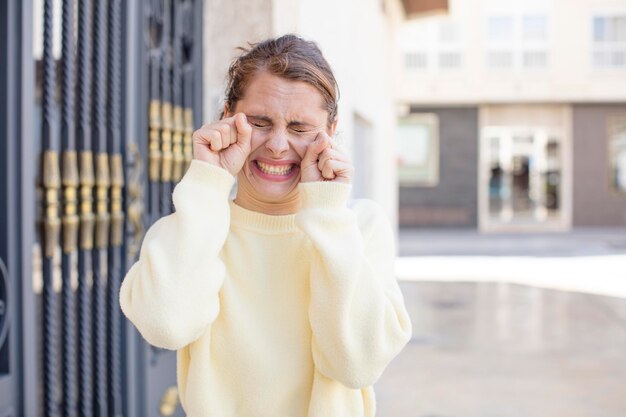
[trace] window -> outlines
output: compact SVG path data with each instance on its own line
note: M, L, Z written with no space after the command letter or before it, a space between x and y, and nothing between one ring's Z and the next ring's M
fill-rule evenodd
M448 69L459 68L461 65L461 54L456 52L447 52L439 54L439 67L444 69Z
M448 20L443 20L438 23L438 35L439 42L436 51L438 68L445 70L451 70L460 69L462 64L462 58L459 28L459 25L452 21Z
M545 41L547 38L547 20L546 16L542 15L525 15L522 20L523 36L524 41Z
M522 57L522 61L523 67L529 69L546 67L547 63L547 53L544 51L524 51Z
M626 69L626 14L622 15L604 16L593 16L593 46L592 59L594 67L600 69L608 69L615 68Z
M439 23L439 41L442 43L451 43L458 42L459 40L458 26L450 21L443 21Z
M436 186L439 179L439 148L438 117L434 114L414 114L399 122L398 130L398 140L397 157L399 185L404 186Z
M493 16L488 19L488 40L491 42L509 42L513 40L513 16Z
M459 70L463 64L462 54L461 29L458 23L447 19L430 19L432 20L414 22L404 26L401 43L404 54L404 66L406 70L412 71L435 72L440 69L447 70Z
M626 117L621 117L609 121L609 144L610 166L610 181L613 189L620 192L626 192Z
M488 68L499 70L521 69L526 70L537 70L546 68L548 64L548 41L549 36L547 15L534 13L532 14L504 15L495 15L488 17L486 29L487 46L486 63Z
M513 67L513 53L511 52L491 51L488 55L488 64L490 68L495 69L507 69Z
M626 15L621 16L594 16L594 41L599 42L622 42L626 41Z
M423 69L427 68L428 62L426 53L414 52L410 52L405 54L405 68L410 69Z

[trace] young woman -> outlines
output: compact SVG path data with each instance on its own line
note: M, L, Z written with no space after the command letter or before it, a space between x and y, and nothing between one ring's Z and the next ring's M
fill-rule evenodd
M177 351L178 385L182 405L189 417L370 417L375 415L373 384L411 337L411 325L393 271L394 253L393 234L382 209L366 199L347 205L353 168L347 155L332 139L337 125L337 87L332 71L316 45L291 34L254 45L231 64L222 119L202 127L194 133L194 159L189 169L172 194L176 212L157 221L146 234L139 260L129 271L120 290L121 309L150 344ZM228 200L236 176L238 184L235 200Z

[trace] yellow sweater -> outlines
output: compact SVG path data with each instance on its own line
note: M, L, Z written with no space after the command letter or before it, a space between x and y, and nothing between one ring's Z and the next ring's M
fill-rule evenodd
M349 185L330 182L305 183L298 186L303 208L295 215L271 216L243 209L227 199L235 178L226 171L195 159L172 195L176 212L161 219L147 231L138 262L129 270L121 288L120 301L122 310L148 342L156 346L177 351L177 379L182 405L189 417L370 417L375 415L375 399L372 386L387 365L403 348L411 336L411 324L393 272L394 253L392 231L382 210L370 200L359 200L348 209Z

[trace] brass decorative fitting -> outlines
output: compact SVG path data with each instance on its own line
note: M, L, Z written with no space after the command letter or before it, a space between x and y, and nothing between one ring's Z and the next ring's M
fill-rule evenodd
M162 156L161 179L162 182L170 182L172 179L172 164L173 160L172 147L172 107L170 103L164 102L162 105L162 120L163 122L161 136L162 144Z
M184 172L188 169L190 164L193 157L193 145L192 141L193 127L193 112L191 108L184 108L184 142L183 149L184 161L185 165Z
M161 105L159 100L151 100L149 107L149 166L149 180L154 182L159 181L160 177L161 154L160 143L160 131L162 127L161 120Z
M124 215L122 205L122 189L124 184L123 165L122 154L113 154L111 157L111 226L111 246L121 246L123 241L124 225Z
M179 403L179 398L178 389L174 386L167 388L162 397L161 401L160 412L162 416L172 416L176 411L176 409Z
M77 247L78 228L79 222L77 214L77 189L79 181L78 174L78 166L77 155L75 151L65 151L62 156L62 164L63 176L62 178L64 198L63 234L63 249L64 253L70 253L76 251Z
M173 114L173 163L172 180L177 183L182 178L184 165L184 159L182 143L184 131L183 116L183 109L179 106L175 106Z
M107 204L108 196L108 191L110 184L108 157L108 153L98 153L96 156L96 217L95 221L96 225L95 242L97 248L106 248L108 245L110 217Z
M58 245L60 228L61 223L59 217L59 205L58 194L61 184L58 154L56 151L48 150L43 153L43 184L45 196L44 199L45 208L44 223L44 234L45 244L44 255L47 259L53 257L55 248Z
M91 151L82 151L80 154L80 162L79 173L80 179L80 247L84 250L90 250L93 248L94 236L94 222L95 220L93 212L93 187L95 183L94 174L93 155Z

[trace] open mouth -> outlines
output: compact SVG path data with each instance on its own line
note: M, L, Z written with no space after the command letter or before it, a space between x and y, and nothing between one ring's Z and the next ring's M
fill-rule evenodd
M298 165L294 163L280 164L271 164L258 160L254 160L252 164L257 170L261 177L268 179L281 180L289 178L298 171Z

